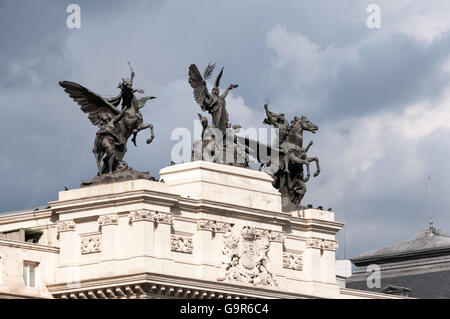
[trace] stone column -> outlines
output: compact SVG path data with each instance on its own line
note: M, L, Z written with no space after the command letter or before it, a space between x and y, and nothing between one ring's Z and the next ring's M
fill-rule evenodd
M173 223L173 215L169 213L163 213L157 212L153 214L153 218L156 225L154 241L155 247L155 253L157 257L162 258L169 259L171 256L171 227Z
M305 252L303 254L303 268L308 280L320 282L322 280L321 275L321 267L319 266L321 263L321 257L322 251L319 239L311 238L307 240Z
M60 261L60 265L69 265L76 264L78 260L78 256L80 255L80 249L79 240L77 239L77 235L75 231L76 223L72 220L65 221L57 221L57 230L59 235L60 247L60 255L59 253Z
M213 233L206 229L201 229L199 227L193 237L195 249L193 251L193 256L195 261L203 265L213 265L213 260L212 239Z
M75 230L76 224L73 220L57 221L57 230L59 237L60 246L59 263L62 268L62 276L61 280L65 282L68 288L72 289L80 287L80 271L78 264L81 253L80 241Z
M328 283L336 283L336 279L335 256L335 252L339 245L334 241L326 240L323 243L323 251L321 260L322 281Z
M195 235L195 244L197 249L194 252L194 258L203 264L214 266L218 265L218 257L221 250L220 248L218 252L213 239L217 239L218 242L222 236L220 234L225 233L227 227L231 226L228 224L219 222L211 220L199 220L197 226L197 231Z
M130 212L129 220L132 225L132 252L130 252L130 255L137 256L154 256L155 251L154 234L154 216L155 212L143 209Z
M117 231L118 225L118 216L114 214L108 215L103 215L99 217L98 222L101 229L101 240L103 259L104 261L116 258L118 255L118 249L119 247L117 243L118 237Z
M274 274L283 274L283 246L285 238L284 232L271 232L268 234L270 243L269 257L271 268L271 272Z

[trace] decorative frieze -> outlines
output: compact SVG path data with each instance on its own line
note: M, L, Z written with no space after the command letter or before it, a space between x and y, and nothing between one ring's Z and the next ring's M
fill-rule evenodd
M167 224L172 225L173 223L173 218L174 218L172 214L167 213L155 212L153 216L153 219L155 223L160 224Z
M262 237L267 237L270 242L279 242L284 243L285 241L285 237L286 237L284 232L272 231L271 230L255 229L257 236Z
M199 220L197 226L198 224L198 230L205 230L210 231L214 233L226 233L228 229L232 228L231 224L227 223L219 222L211 220Z
M327 250L336 251L339 247L337 243L338 242L332 241L325 241L324 246L323 244L323 249Z
M193 252L193 244L192 237L177 235L171 235L171 251L186 253L192 254Z
M303 270L303 263L302 256L297 254L289 253L283 253L283 268L301 271Z
M136 211L131 211L129 215L129 219L130 223L136 222L139 221L149 221L154 222L154 216L155 212L154 211L146 210L134 210Z
M98 218L98 220L99 226L116 225L118 225L118 216L114 214L109 214L111 215L103 215Z
M91 237L83 238L81 242L81 254L85 254L96 253L101 251L101 245L100 236L93 236Z
M130 223L136 222L139 221L149 221L154 222L158 224L160 223L163 224L168 224L172 225L173 223L173 215L168 213L163 213L155 211L148 210L142 209L144 210L137 210L130 212L129 217Z
M57 228L58 233L70 231L75 231L75 225L76 225L74 221L68 220L70 221L58 221L56 226Z
M268 256L271 242L268 231L261 231L249 226L244 226L238 231L235 227L228 229L224 236L224 246L222 250L222 258L220 270L217 279L219 281L241 282L251 284L258 286L277 286L278 282L273 276L270 270L270 265Z
M338 247L338 245L336 241L322 239L311 238L307 240L307 245L305 245L309 248L314 248L321 249L325 250L336 251Z
M273 242L279 242L284 243L285 241L286 236L284 232L280 232L272 231L268 233L269 237L269 240Z

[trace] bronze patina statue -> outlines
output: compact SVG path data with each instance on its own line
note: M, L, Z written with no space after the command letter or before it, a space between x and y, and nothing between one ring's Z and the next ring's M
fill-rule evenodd
M111 98L104 98L75 82L64 81L58 82L74 101L80 105L83 112L87 113L91 123L99 128L96 134L93 151L96 161L98 169L98 175L90 182L84 182L82 186L127 180L140 178L151 179L147 172L137 172L132 169L122 160L127 150L127 142L129 137L133 136L131 140L136 147L136 138L139 131L147 129L150 129L152 135L146 141L149 145L154 139L153 125L143 123L143 117L140 110L148 100L156 98L152 96L137 99L135 93L143 93L145 91L133 88L133 80L136 74L129 63L131 71L131 79L124 78L118 86L120 93L117 97ZM121 109L117 108L122 101Z
M274 178L273 186L279 190L282 196L283 211L288 211L302 208L301 203L306 191L306 183L310 178L310 162L316 162L316 170L314 177L318 176L320 172L319 158L315 157L308 157L307 153L313 144L312 140L304 149L303 146L303 132L308 131L314 133L318 130L318 127L310 122L306 117L294 117L294 120L289 123L283 114L279 114L269 111L267 102L264 106L267 118L262 123L274 126L277 130L277 137L270 146L244 138L238 138L239 143L245 146L250 155L258 160L262 164L260 170L266 172ZM263 147L268 149L266 153L260 151ZM267 153L268 157L261 157ZM306 175L303 168L306 167Z
M238 87L238 84L232 84L226 89L224 93L220 95L219 86L223 71L223 67L217 77L213 88L209 94L205 80L210 77L215 68L215 64L209 64L204 73L204 79L195 64L189 66L189 82L194 90L194 97L196 101L200 106L202 110L210 113L212 117L212 128L219 128L224 136L229 123L228 113L226 109L226 98L230 90Z
M306 148L303 148L303 132L308 131L314 133L318 130L317 126L313 124L304 116L294 118L289 125L283 114L277 114L269 111L267 103L265 107L267 117L264 121L265 124L270 124L277 128L279 133L275 148L278 152L279 163L275 163L277 167L270 167L273 163L266 163L267 170L263 166L262 170L271 174L274 178L274 187L278 189L282 193L283 207L286 210L296 209L301 207L301 203L306 191L306 183L310 177L310 162L316 162L316 168L315 177L319 175L320 171L319 160L317 157L307 157L307 153L313 142L311 141ZM306 176L305 176L303 167L306 166Z
M248 159L245 154L240 154L239 146L235 145L236 137L236 133L240 130L240 125L232 125L229 121L228 113L226 107L226 98L230 90L238 87L238 84L231 84L221 95L219 89L220 80L223 74L223 67L215 80L214 86L210 93L207 87L206 80L211 77L214 71L216 64L208 64L202 76L195 63L189 66L189 82L194 91L194 98L204 112L208 112L212 118L212 127L209 126L207 118L199 114L199 118L202 124L203 129L202 134L202 140L195 143L192 156L192 160L204 160L241 167L248 167Z

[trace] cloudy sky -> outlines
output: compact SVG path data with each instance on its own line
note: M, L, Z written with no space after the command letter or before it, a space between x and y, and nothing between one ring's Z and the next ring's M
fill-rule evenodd
M427 175L432 177L432 208L436 227L450 233L450 198L447 191L450 187L450 24L450 2L445 0L360 1L356 0L278 1L249 0L245 1L73 1L81 7L81 29L69 29L66 25L68 1L0 0L0 211L11 211L44 204L57 199L57 192L66 187L75 188L96 174L96 165L91 152L96 129L57 84L61 80L75 81L104 96L116 96L118 82L129 75L127 60L132 62L136 71L135 86L158 98L143 108L144 120L155 125L156 140L150 145L145 144L146 132L138 137L138 149L131 145L125 159L136 170L148 170L154 176L171 161L171 150L176 141L170 139L172 130L181 126L192 130L200 108L195 104L187 78L188 65L195 63L202 69L210 60L226 67L221 85L240 84L227 101L231 122L247 127L263 127L263 101L269 97L272 109L288 116L305 115L320 128L318 134L305 136L315 142L309 153L320 158L323 173L310 181L304 203L332 207L338 220L346 223L345 231L337 235L340 242L339 257L349 257L412 237L427 227L428 210ZM381 7L381 29L368 29L366 8L373 2Z

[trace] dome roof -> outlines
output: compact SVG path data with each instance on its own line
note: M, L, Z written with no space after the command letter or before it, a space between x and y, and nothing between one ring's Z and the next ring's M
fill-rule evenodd
M382 248L364 253L357 257L350 260L356 265L368 262L397 259L408 259L423 258L432 255L450 254L450 236L446 235L432 227L431 227L426 231L421 233L412 239Z

